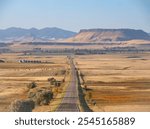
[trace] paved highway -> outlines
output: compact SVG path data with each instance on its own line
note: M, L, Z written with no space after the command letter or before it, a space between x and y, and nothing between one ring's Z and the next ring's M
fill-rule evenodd
M64 97L61 103L56 111L57 112L79 112L78 101L79 101L78 92L77 76L75 68L75 66L71 57L69 57L71 70L71 79L69 85L67 89Z

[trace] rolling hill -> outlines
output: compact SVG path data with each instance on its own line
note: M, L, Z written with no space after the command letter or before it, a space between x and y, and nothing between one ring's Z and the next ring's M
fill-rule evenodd
M0 42L27 42L42 41L40 42L44 41L48 41L62 39L68 38L73 36L77 33L70 31L64 30L59 28L53 27L54 28L50 28L46 27L48 28L38 29L34 28L28 29L19 28L11 27L13 28L9 28L4 30L0 30Z

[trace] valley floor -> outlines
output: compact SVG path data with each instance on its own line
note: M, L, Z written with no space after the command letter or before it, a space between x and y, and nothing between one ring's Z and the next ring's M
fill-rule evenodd
M83 83L82 87L85 88L86 99L87 99L88 104L93 111L97 111L114 112L125 111L129 112L132 111L136 112L140 111L144 112L146 111L150 111L150 56L149 52L144 54L122 54L100 55L82 56L78 56L76 59L76 64L79 69L81 74L82 74Z
M79 71L82 79L82 85L86 100L89 106L93 111L103 112L111 111L109 112L129 111L127 112L133 111L137 112L140 111L144 112L146 111L150 111L150 53L132 54L112 54L90 55L78 55L73 57L76 67ZM26 55L26 56L21 53L15 54L0 54L0 59L5 61L5 63L0 63L0 112L8 111L10 103L17 99L27 99L27 85L32 82L37 82L38 87L45 88L55 91L55 95L53 100L51 101L49 105L36 107L33 111L55 111L55 110L61 102L63 97L70 78L70 74L65 74L63 70L68 71L69 67L66 56L61 56L35 55ZM55 89L47 80L52 77L60 81L61 81L66 77L65 83L58 89ZM23 59L28 60L39 60L43 63L19 63L19 60Z
M21 53L19 54L0 54L0 59L4 60L6 62L4 63L0 63L0 111L8 111L11 103L12 102L17 99L27 99L28 93L27 85L28 85L33 82L37 83L38 88L41 88L50 90L54 90L55 94L54 95L55 100L56 101L52 100L54 102L49 104L51 104L51 109L49 105L45 106L40 106L35 108L34 111L51 111L58 106L59 102L60 103L63 92L66 85L63 83L61 87L58 89L50 84L50 82L48 82L48 78L54 78L58 81L62 81L65 77L65 72L67 71L68 67L67 62L67 58L64 56L53 56L49 57L45 56L24 56L23 57ZM19 60L33 60L31 61L38 60L43 62L41 63L19 63ZM68 74L66 78L67 79L68 78Z

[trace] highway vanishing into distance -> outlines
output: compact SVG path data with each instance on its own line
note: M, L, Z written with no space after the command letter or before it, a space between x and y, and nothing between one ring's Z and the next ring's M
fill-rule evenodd
M71 79L68 87L67 88L65 95L61 103L57 109L56 112L77 112L81 111L79 109L78 103L79 105L79 101L78 88L77 75L76 70L72 57L69 57L70 63L71 75Z

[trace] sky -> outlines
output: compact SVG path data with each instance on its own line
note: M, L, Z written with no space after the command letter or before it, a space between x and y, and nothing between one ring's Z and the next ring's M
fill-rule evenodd
M40 29L46 27L58 27L60 28L78 32L80 29L101 28L124 28L141 29L147 31L145 32L150 32L150 0L0 0L0 29L5 29L11 27L31 28L34 27Z

